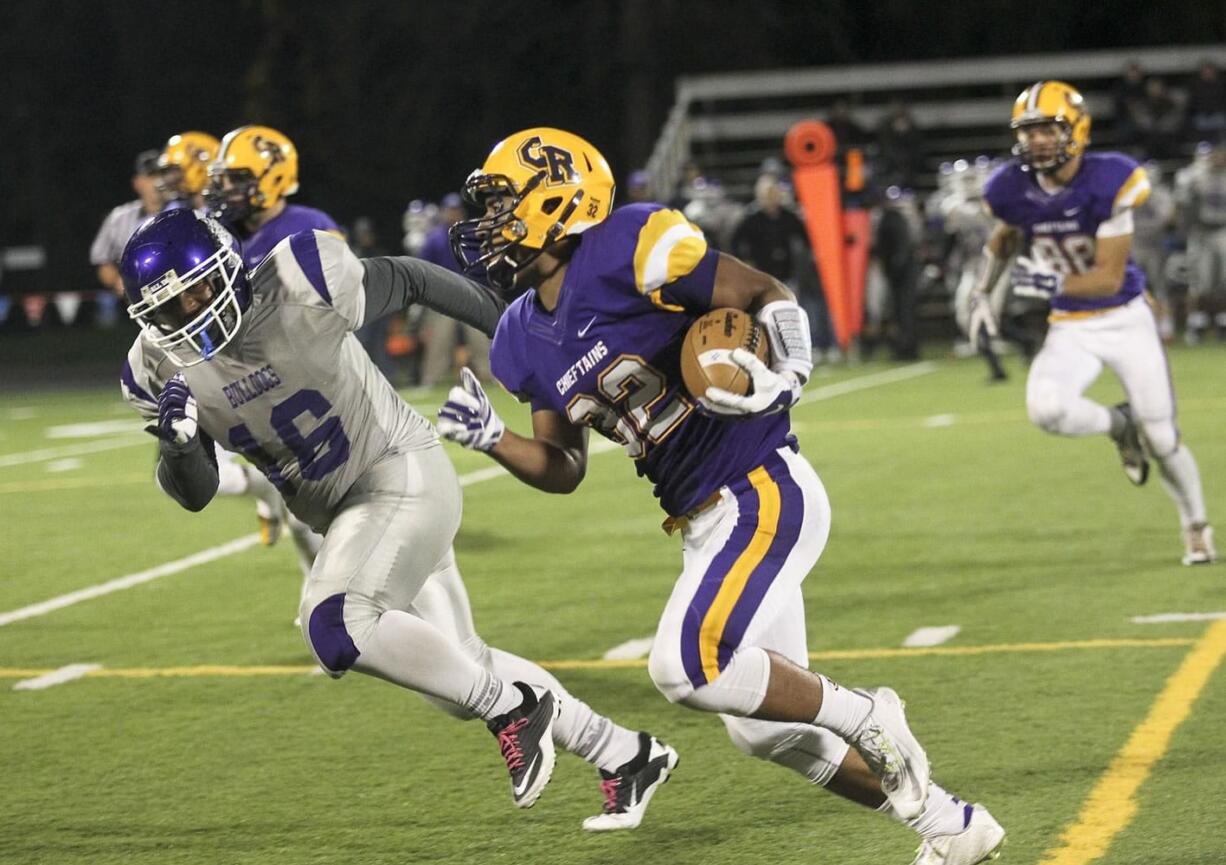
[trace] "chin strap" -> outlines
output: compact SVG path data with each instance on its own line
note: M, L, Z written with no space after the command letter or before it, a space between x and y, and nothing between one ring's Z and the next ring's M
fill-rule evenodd
M807 313L796 302L780 300L769 303L758 312L757 318L766 332L771 348L771 369L778 373L793 373L802 385L808 381L813 367L811 335Z

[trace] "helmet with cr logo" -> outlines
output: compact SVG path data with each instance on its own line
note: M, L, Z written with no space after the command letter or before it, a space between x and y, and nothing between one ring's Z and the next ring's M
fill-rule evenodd
M484 270L489 283L504 291L512 285L516 273L537 257L543 250L564 237L577 235L608 218L616 186L609 165L600 152L582 137L555 128L538 127L517 132L497 143L481 167L470 174L463 188L464 198L482 212L477 217L459 221L449 230L453 252L467 273Z

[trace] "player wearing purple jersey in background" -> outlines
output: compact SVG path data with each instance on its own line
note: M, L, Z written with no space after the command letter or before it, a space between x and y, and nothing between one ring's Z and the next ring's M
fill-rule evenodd
M585 474L589 428L623 445L667 511L666 529L683 535L683 569L660 620L649 662L650 676L669 701L720 715L735 746L750 755L778 763L856 802L890 813L920 833L924 842L916 862L970 865L994 856L1005 833L983 806L965 804L930 782L926 753L909 731L899 698L889 687L853 691L809 671L802 583L822 552L829 531L830 509L823 486L791 435L788 414L812 368L807 316L779 281L709 247L701 231L676 210L639 203L612 211L613 179L605 159L585 140L560 130L537 127L502 140L466 183L465 194L483 213L452 228L453 248L469 268L485 268L491 285L522 292L500 319L490 356L493 375L532 407L532 436L511 433L496 415L476 378L467 373L439 414L442 435L491 456L523 482L549 492L570 493ZM687 329L699 315L719 306L753 311L769 338L773 357L770 368L742 349L732 355L754 381L749 396L708 391L700 406L681 385L679 354ZM613 788L609 808L634 809L635 792Z
M1145 274L1132 262L1133 208L1144 202L1150 190L1146 171L1129 157L1118 153L1087 153L1091 119L1079 92L1062 81L1041 81L1024 90L1015 102L1011 124L1017 136L1016 158L993 173L985 189L986 203L999 222L985 247L984 278L972 300L969 331L974 342L997 330L985 293L1003 271L1011 255L1022 250L1011 275L1015 294L1050 299L1049 332L1029 371L1026 400L1030 421L1049 433L1072 436L1109 435L1118 448L1126 475L1137 486L1146 482L1150 455L1158 462L1162 483L1175 502L1183 532L1185 565L1210 563L1216 559L1198 468L1177 427L1172 379L1153 311L1145 292ZM1129 400L1110 409L1083 396L1105 365L1117 373Z
M287 198L299 189L297 150L289 138L271 127L253 125L240 127L227 133L222 140L217 158L209 168L209 184L204 193L209 214L230 227L242 244L244 263L250 268L256 267L281 240L300 231L321 230L340 235L339 227L329 215L317 209L288 203Z
M266 126L250 125L233 129L222 139L214 160L208 167L208 184L203 193L209 214L229 226L240 242L244 264L252 270L261 264L279 242L299 232L319 230L342 236L339 227L327 213L314 208L289 204L286 198L299 190L298 153L292 141L279 131ZM287 511L276 489L262 476L226 452L219 451L218 457L223 469L219 494L255 496L262 544L275 545L284 526L290 529L305 585L323 538Z

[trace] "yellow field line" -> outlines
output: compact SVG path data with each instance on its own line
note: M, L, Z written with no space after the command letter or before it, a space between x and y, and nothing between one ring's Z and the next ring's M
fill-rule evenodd
M1107 639L1038 643L1013 643L962 647L884 648L853 650L833 650L809 653L812 660L860 660L931 656L959 656L1014 653L1131 648L1160 648L1192 645L1195 641L1189 638L1152 638L1148 639ZM312 674L317 668L313 665L198 665L161 668L102 668L85 673L85 678L236 677ZM548 669L605 669L646 668L647 659L610 660L609 659L540 661L540 665ZM33 678L51 673L55 669L13 668L0 668L0 679Z
M1076 822L1066 829L1057 845L1045 854L1039 865L1086 865L1102 857L1116 836L1129 825L1138 810L1137 791L1166 751L1176 730L1189 714L1193 704L1226 654L1226 620L1214 623L1186 656L1177 670L1168 678L1162 691L1145 718L1115 757L1086 800Z
M974 646L945 646L918 648L876 648L852 650L830 650L810 653L809 658L814 661L883 659L928 656L968 656L989 654L1125 648L1187 646L1195 641L1189 638L1152 638L1148 639L1106 639L1037 643L1014 643ZM541 666L551 669L597 669L646 667L647 659L613 660L564 660L540 662Z

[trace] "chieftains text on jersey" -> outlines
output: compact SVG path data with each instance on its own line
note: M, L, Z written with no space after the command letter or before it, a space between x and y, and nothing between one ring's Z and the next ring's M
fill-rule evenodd
M556 382L556 387L560 395L564 395L581 377L595 367L597 363L608 355L608 350L603 341L598 341L593 347L580 357L576 361Z

